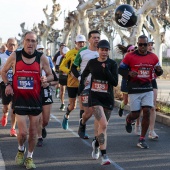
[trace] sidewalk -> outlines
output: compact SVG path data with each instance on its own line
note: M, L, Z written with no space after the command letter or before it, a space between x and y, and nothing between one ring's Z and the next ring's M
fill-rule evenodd
M165 125L170 126L170 116L163 115L162 113L158 112L156 112L156 121ZM119 108L121 101L117 100L115 100L115 107L118 107ZM130 109L129 105L126 105L125 108L125 110L130 111Z

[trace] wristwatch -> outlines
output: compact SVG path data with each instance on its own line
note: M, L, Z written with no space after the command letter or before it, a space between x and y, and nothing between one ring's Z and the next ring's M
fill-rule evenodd
M11 84L8 82L6 84L5 82L5 87L6 87Z

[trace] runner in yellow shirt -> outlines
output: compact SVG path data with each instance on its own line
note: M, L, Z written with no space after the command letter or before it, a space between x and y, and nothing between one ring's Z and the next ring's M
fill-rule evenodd
M62 62L60 66L60 70L68 74L67 85L68 94L69 100L69 106L67 108L66 114L64 116L62 124L63 129L67 130L68 128L68 121L70 113L70 112L76 108L76 99L78 92L79 80L73 75L71 71L71 67L73 63L76 56L76 55L81 48L85 46L86 39L84 35L77 35L75 43L75 48L71 50L66 53L66 57ZM82 115L84 111L82 105L80 104L80 118L81 116ZM79 71L79 68L78 69Z

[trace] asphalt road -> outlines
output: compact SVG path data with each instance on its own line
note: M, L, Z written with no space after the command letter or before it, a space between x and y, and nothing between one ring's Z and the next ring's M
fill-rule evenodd
M63 118L64 112L59 111L60 103L58 99L54 99L54 102L52 110L51 117L47 130L48 134L46 139L44 139L44 146L40 148L36 147L33 157L38 170L170 170L170 137L169 133L170 131L170 127L157 123L155 128L160 137L158 141L154 141L150 140L146 136L146 141L150 147L149 149L141 149L136 146L138 138L134 133L128 134L125 130L125 119L126 115L120 118L117 113L118 108L114 108L108 127L108 145L107 152L109 157L112 161L112 165L103 166L99 165L101 160L92 160L91 155L92 150L91 145L93 137L93 117L88 121L87 126L87 131L91 138L87 140L80 139L77 134L78 127L79 113L79 109L74 110L71 114L69 122L70 128L69 130L63 130L61 127L61 123ZM26 168L23 166L16 166L14 159L17 152L17 142L16 138L9 137L10 120L5 128L1 127L0 130L0 148L5 165L5 169L4 169L2 160L0 160L0 170L23 170ZM68 104L67 100L65 104Z

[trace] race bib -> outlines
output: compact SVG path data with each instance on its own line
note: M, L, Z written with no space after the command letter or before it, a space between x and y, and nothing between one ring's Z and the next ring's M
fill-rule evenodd
M33 77L18 77L17 84L18 82L18 89L33 89L34 87L34 81Z
M138 69L138 77L141 78L151 78L152 77L152 73L150 68L148 68L142 67Z
M97 80L93 80L92 85L91 91L92 90L93 91L102 92L106 93L108 90L108 82L106 81Z
M87 104L88 102L88 95L81 95L81 100L83 104Z

